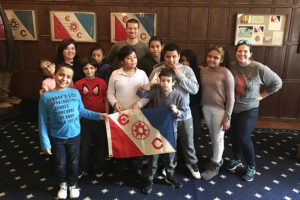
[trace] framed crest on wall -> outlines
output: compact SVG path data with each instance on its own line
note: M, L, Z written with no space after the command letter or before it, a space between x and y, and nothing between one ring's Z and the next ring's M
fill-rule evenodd
M23 40L34 41L38 38L36 26L35 11L33 10L5 10L12 32L15 41L16 40ZM5 36L5 32L3 24L1 17L0 18L0 39L4 40L6 38Z
M148 43L149 39L153 36L156 35L156 13L131 13L115 12L111 12L111 42L115 43L116 42L127 39L126 28L126 24L127 20L131 19L135 19L139 21L140 27L140 32L138 38L142 41L146 43Z
M83 12L63 11L50 11L50 15L51 37L51 41L60 41L66 38L73 38L77 42L96 42L96 14L93 12Z

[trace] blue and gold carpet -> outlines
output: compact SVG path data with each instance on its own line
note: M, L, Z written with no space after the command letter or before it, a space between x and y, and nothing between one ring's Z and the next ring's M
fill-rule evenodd
M298 143L300 139L300 130L268 129L255 129L253 136L256 152L257 172L253 182L248 182L242 181L240 177L244 172L245 168L232 173L222 167L219 174L210 181L200 180L196 180L192 178L189 172L184 166L179 164L176 170L176 177L184 186L178 190L173 189L165 183L163 178L159 173L154 182L152 193L148 195L141 194L141 187L142 183L136 180L129 173L121 179L116 179L115 174L119 171L118 167L113 160L105 162L105 173L103 177L97 178L91 175L80 179L79 185L81 189L81 194L79 199L88 200L154 200L158 199L165 200L203 200L260 200L292 200L300 199L300 161L295 158ZM19 118L13 121L0 123L0 200L9 199L15 200L30 199L35 199L44 200L56 198L57 186L52 166L51 158L41 152L39 141L38 127L36 122ZM211 152L211 148L209 136L206 127L202 126L201 132L195 136L195 145L199 161L200 170L203 171L203 164L209 157ZM228 133L225 138L224 166L227 164L231 154L231 146Z

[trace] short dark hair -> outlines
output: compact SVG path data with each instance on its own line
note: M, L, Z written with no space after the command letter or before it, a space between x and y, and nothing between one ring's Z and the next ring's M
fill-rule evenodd
M70 65L66 63L62 63L57 65L55 71L55 75L59 70L60 68L65 67L72 70L73 71L73 75L74 75L74 71L71 65Z
M175 73L172 69L168 68L163 68L165 69L162 69L159 75L159 78L161 78L161 76L165 76L170 77L172 78L172 82L175 81Z
M119 51L117 56L119 61L123 61L125 57L129 56L132 52L135 52L136 53L135 49L131 46L125 46L123 47L119 50Z
M149 41L149 46L151 42L154 41L159 41L161 45L163 44L162 39L158 36L152 36Z
M165 47L163 53L164 51L164 56L166 52L167 51L177 51L178 54L180 54L180 47L176 44L167 44Z
M134 23L138 24L138 29L140 25L139 26L139 21L133 18L132 18L126 21L126 29L128 27L128 23Z
M88 57L88 58L83 59L81 63L82 63L82 69L87 65L89 64L96 68L97 68L97 64L95 60Z
M90 55L92 55L93 51L96 50L101 50L104 56L105 54L105 52L103 48L100 44L96 43L98 44L95 44L92 48L90 52Z

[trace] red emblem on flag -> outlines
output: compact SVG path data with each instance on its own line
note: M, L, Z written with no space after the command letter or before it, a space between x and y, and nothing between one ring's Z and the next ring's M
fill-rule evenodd
M150 134L150 130L145 122L138 120L140 121L135 122L132 127L132 135L137 139L142 140L146 139L149 135Z
M129 116L125 114L123 114L119 116L118 121L121 125L127 125L125 124L129 123Z

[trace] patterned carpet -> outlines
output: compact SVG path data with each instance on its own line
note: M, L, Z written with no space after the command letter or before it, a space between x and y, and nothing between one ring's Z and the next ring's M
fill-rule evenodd
M244 173L245 168L234 173L228 172L223 166L220 171L219 175L210 181L200 180L196 180L192 178L188 170L180 163L176 169L176 177L183 185L182 189L176 190L167 185L161 175L158 175L155 180L152 193L148 196L141 193L141 182L134 179L130 173L120 179L115 176L119 169L113 159L105 163L105 173L103 177L97 178L91 175L80 179L80 183L81 192L80 199L89 200L94 200L98 199L105 200L152 200L157 199L168 200L178 199L182 200L186 199L221 200L251 200L255 199L272 200L283 200L300 199L300 161L295 158L298 143L300 139L300 130L266 129L254 129L253 138L255 144L257 167L257 173L253 182L246 182L241 180L240 176ZM9 199L15 200L30 199L37 199L42 200L51 199L55 199L57 191L57 184L55 181L55 174L52 169L52 163L50 157L41 153L39 142L37 123L33 121L25 120L20 118L13 121L0 123L0 200ZM202 126L201 132L195 136L195 141L199 162L200 171L203 171L203 163L208 159L211 152L211 148L209 138L206 127ZM231 154L229 135L231 133L226 133L224 158L225 162L224 166L227 164Z

